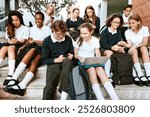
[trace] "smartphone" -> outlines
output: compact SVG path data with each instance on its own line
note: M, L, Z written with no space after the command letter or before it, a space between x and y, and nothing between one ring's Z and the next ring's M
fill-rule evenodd
M63 55L63 57L68 57L68 55Z
M8 36L9 39L15 38L12 36Z

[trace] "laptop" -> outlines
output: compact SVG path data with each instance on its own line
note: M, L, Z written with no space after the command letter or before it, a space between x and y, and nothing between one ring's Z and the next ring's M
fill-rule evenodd
M100 57L89 57L85 58L85 60L83 64L85 65L98 64L103 64L101 65L105 64L110 57L102 56Z

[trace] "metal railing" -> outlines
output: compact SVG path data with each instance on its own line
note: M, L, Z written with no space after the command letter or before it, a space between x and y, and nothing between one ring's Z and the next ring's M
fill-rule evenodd
M3 12L0 12L0 31L5 31L6 23L6 22L8 18L8 16L5 17L5 15L4 17L5 11L1 11Z

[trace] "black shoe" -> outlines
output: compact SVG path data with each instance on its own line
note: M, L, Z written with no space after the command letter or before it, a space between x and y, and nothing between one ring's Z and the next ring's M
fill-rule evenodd
M137 76L135 77L133 77L134 84L138 86L143 86L143 84ZM138 78L139 80L140 81L135 81L135 78Z
M148 76L146 77L150 85L150 79L149 81L150 76Z
M134 81L134 84L138 86L143 86L143 83L140 81Z
M3 83L4 87L5 86L9 83L11 79L5 79L5 81ZM6 76L9 77L13 77L10 75Z
M24 96L25 92L25 89L21 89L19 85L13 85L18 87L18 89L15 89L11 86L5 88L4 90L9 93L12 94L21 95L19 96Z
M5 79L4 83L3 84L3 85L7 85L7 87L16 85L20 82L18 80L12 79ZM14 81L14 84L8 85L10 81Z
M140 80L144 86L150 86L150 84L148 80L146 81L142 81L141 78L145 76L141 76L140 78L139 76Z

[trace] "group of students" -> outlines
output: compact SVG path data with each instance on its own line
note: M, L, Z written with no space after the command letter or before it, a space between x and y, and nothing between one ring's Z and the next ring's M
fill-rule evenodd
M115 13L108 17L106 22L106 26L99 35L100 22L100 18L95 15L94 7L88 5L85 10L85 14L83 19L79 17L79 9L77 8L73 9L71 17L67 19L66 24L64 21L56 19L51 12L54 11L54 7L50 4L47 8L50 17L45 24L44 15L42 12L35 12L35 21L36 25L30 28L25 26L24 25L21 13L17 11L11 11L8 18L8 22L6 30L6 37L7 43L1 44L0 53L0 65L6 56L8 56L8 64L9 68L8 75L3 84L5 86L4 91L14 94L24 96L26 88L28 84L32 79L34 77L38 67L42 64L47 64L46 79L46 85L43 91L43 100L51 100L55 99L55 95L57 86L59 85L59 90L61 94L61 100L67 99L68 93L68 80L69 74L77 59L82 64L87 57L94 57L105 56L110 57L114 52L123 53L128 53L132 55L134 65L133 70L133 77L135 85L144 86L142 85L149 86L150 84L150 62L147 48L146 46L148 42L149 32L148 27L142 25L142 21L139 15L137 14L128 15L129 21L129 29L127 28L124 32L126 40L122 40L122 36L120 29L124 23L123 18L119 13ZM102 65L87 67L86 65L87 72L89 76L89 80L92 86L93 91L95 95L97 100L104 100L99 84L99 80L100 81L108 93L111 99L117 100L119 99L114 89L115 86L111 78L112 77L110 73L111 62L109 58L104 66ZM138 57L138 53L140 50L144 64L144 66L146 73L146 77L142 72ZM16 68L15 67L16 59L19 54L26 48L28 49L20 61ZM70 31L78 30L79 35L74 41L71 36L66 33ZM25 76L21 82L18 81L18 78L25 68L28 68L28 71ZM131 9L131 7L126 7L124 11ZM100 40L96 37L100 36Z

